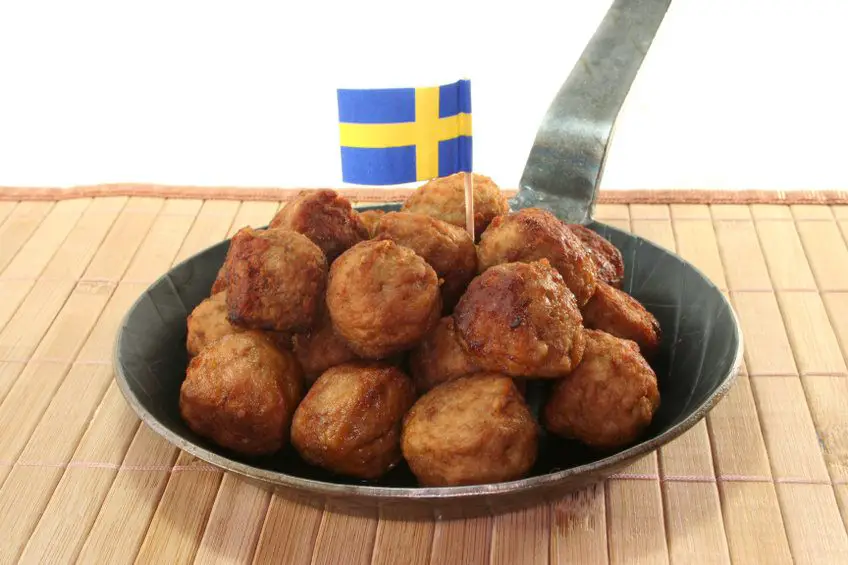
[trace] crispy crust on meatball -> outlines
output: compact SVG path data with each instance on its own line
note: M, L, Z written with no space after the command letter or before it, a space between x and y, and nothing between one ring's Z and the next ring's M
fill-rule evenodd
M181 416L194 432L230 450L247 455L263 455L275 452L288 443L291 420L302 394L302 376L299 366L291 353L278 349L266 335L257 331L247 331L226 335L202 350L189 364L184 381L181 386L179 403Z
M228 247L228 250L224 260L216 276L216 278L213 284L210 292L213 295L226 290L229 280L228 273L229 275L229 263L231 260L231 254ZM240 229L246 229L252 227L245 225ZM262 230L256 230L257 232Z
M227 274L228 270L228 266L226 260L225 260L218 272L215 281L214 281L210 291L210 295L215 295L221 292L226 290L228 282L228 278Z
M662 335L661 329L658 321L644 306L631 296L624 292L604 283L600 283L593 298L582 309L585 328L601 330L617 337L634 341L639 347L643 356L650 359L655 355L659 347Z
M205 347L225 335L243 332L245 328L232 325L227 317L226 290L203 300L189 315L187 321L187 334L186 345L189 356L195 356ZM292 350L291 334L284 332L265 332L275 345L281 349Z
M377 226L380 220L386 213L384 210L376 209L368 210L359 213L360 218L368 230L370 237L373 237Z
M303 370L307 386L311 386L320 375L329 368L358 359L357 355L352 351L345 340L334 329L326 307L323 307L317 324L306 332L294 335L293 340L293 350Z
M584 345L581 315L573 295L559 274L545 259L527 263L507 263L492 267L474 279L459 302L454 312L457 334L463 347L481 368L518 377L555 378L567 375L581 361Z
M581 240L596 267L598 280L606 283L616 288L620 288L624 275L624 264L621 252L609 241L596 232L582 225L576 224L568 224L569 229Z
M496 373L479 373L439 385L418 400L405 417L401 444L404 457L420 483L425 486L452 486L500 482L518 479L526 474L535 462L537 456L539 428L523 398L512 379Z
M374 235L375 240L389 240L413 250L431 265L443 282L441 289L444 309L446 313L451 311L469 283L476 273L477 265L476 248L470 235L463 229L429 216L404 212L391 212L381 218Z
M330 270L326 302L334 328L356 354L366 359L382 359L411 348L419 342L438 322L442 307L438 278L434 269L412 250L390 241L372 241L361 242L341 255L333 264Z
M596 282L596 267L579 238L551 213L546 210L535 208L525 208L516 213L497 217L492 222L481 237L478 249L478 270L482 272L495 265L519 261L528 262L544 258L549 260L552 266L559 271L568 287L575 296L579 307L584 305L594 293Z
M410 356L410 369L413 380L419 393L423 393L442 383L479 371L472 358L464 349L456 335L454 317L448 316L441 319L439 323L412 352Z
M403 204L403 211L431 216L462 228L466 227L466 220L464 182L464 172L431 180L418 188ZM495 216L508 213L509 207L507 200L498 187L490 177L473 173L475 240L484 231Z
M306 237L290 230L272 229L258 231L251 228L242 228L232 239L227 260L229 264L227 294L228 316L232 324L255 329L298 332L309 328L316 319L320 302L325 290L328 268L326 259L322 251Z
M394 467L401 460L400 437L403 417L415 401L414 388L410 379L397 368L382 363L361 361L336 366L323 373L314 384L296 410L292 425L292 444L307 462L340 474L366 479L378 478Z
M302 191L294 200L283 207L271 221L269 227L287 229L303 234L321 248L330 263L340 254L359 242L369 238L368 230L360 217L353 209L349 201L335 191L326 189Z
M574 372L555 384L550 397L543 409L543 425L553 433L567 438L576 439L590 446L601 449L616 449L630 444L637 439L650 423L661 402L655 373L640 354L636 344L596 330L586 330L586 349L583 360Z
M292 339L294 335L289 332L281 332L267 331L266 334L278 348L287 351L293 351L293 344Z
M187 329L186 348L190 357L196 356L207 345L226 335L243 332L244 328L232 325L227 318L226 291L219 292L204 300L194 308L187 319Z

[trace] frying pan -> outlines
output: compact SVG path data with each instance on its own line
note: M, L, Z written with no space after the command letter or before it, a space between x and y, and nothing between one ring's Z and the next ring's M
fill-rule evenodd
M181 419L177 403L188 360L185 348L186 316L207 296L230 243L224 240L177 265L149 287L128 312L119 329L114 350L115 379L129 404L147 425L177 447L216 466L241 475L284 496L318 506L333 503L336 508L395 507L411 518L436 515L445 518L499 512L548 501L602 480L655 450L694 426L729 390L740 368L743 348L740 326L731 305L718 288L695 267L673 253L639 237L598 222L592 218L605 157L616 116L671 0L615 0L578 62L554 100L539 129L516 195L510 202L512 210L533 206L548 209L565 221L584 224L610 240L622 253L625 265L623 289L640 301L659 320L664 334L654 365L663 401L651 425L636 444L613 452L597 453L574 442L543 434L538 460L526 478L503 483L456 487L419 487L404 463L374 483L336 476L304 463L290 446L274 456L249 459L230 452L194 434ZM528 382L527 401L537 414L548 383ZM398 210L400 203L359 208Z

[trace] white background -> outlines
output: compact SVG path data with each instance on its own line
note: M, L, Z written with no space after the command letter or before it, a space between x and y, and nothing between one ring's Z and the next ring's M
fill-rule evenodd
M0 186L66 186L112 182L258 186L341 186L335 89L341 86L409 86L438 84L466 77L472 80L476 170L494 177L502 186L515 188L542 115L608 7L609 0L511 1L499 8L492 2L370 0L273 2L232 1L0 0ZM846 68L848 1L838 0L674 0L617 123L603 186L612 189L645 188L821 189L846 188L844 135L848 125Z

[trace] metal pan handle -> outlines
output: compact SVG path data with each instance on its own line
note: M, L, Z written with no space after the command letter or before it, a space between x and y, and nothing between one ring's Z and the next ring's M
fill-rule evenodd
M549 210L565 221L573 223L588 223L592 217L614 123L671 0L615 0L550 106L539 128L519 185L519 192L510 203L512 208L541 207Z

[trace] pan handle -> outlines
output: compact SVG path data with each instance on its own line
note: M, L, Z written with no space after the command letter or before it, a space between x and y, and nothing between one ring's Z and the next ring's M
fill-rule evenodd
M518 194L510 201L511 209L538 207L547 209L565 221L572 223L586 223L591 221L614 123L637 73L672 0L615 0L550 106L538 130L520 181Z

